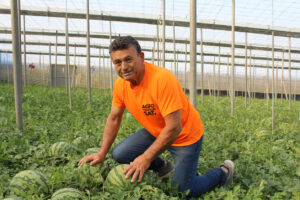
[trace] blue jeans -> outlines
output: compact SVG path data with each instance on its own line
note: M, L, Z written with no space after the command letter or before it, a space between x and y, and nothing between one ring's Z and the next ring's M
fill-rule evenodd
M202 194L206 193L225 181L227 177L226 173L220 168L215 168L211 169L208 173L198 176L196 175L198 163L198 160L201 148L203 136L199 141L191 145L179 147L172 146L167 149L171 153L175 163L174 172L172 179L172 184L179 184L179 191L190 190L188 197L198 197ZM151 135L146 129L141 129L124 140L120 143L113 149L112 154L113 158L118 162L123 164L127 164L131 162L140 155L154 142L156 138ZM156 157L152 162L149 169L156 171L160 170L164 165L164 161L160 157Z

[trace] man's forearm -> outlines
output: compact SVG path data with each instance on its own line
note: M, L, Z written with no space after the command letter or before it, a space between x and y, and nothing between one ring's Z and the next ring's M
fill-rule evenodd
M147 160L151 161L153 160L165 150L170 146L172 145L172 144L176 139L181 131L181 127L171 130L169 130L165 127L160 134L156 139L152 145L145 151L143 155Z
M105 154L106 155L115 139L119 129L121 121L121 119L110 117L112 116L109 116L106 122L106 123L103 134L102 139L102 141L101 145L100 152Z

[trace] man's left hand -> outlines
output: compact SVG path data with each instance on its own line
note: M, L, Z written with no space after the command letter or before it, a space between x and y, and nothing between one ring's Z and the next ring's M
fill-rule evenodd
M126 175L124 176L128 179L132 174L131 182L133 183L138 177L138 182L140 182L142 180L143 176L146 171L150 166L151 162L142 155L141 155L138 157L132 162L130 164L127 168L125 168L123 172Z

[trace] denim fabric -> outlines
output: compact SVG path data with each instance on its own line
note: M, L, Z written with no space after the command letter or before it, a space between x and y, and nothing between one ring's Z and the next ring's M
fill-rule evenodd
M191 145L179 147L172 146L168 148L174 160L175 164L175 168L174 173L172 179L172 184L179 184L179 191L190 190L188 197L198 197L203 194L211 190L221 183L225 182L227 176L224 171L220 168L216 168L212 169L207 173L199 176L196 175L198 163L198 160L202 144L203 136L199 141ZM131 162L140 155L154 142L156 138L151 135L146 129L141 129L124 140L120 143L113 149L112 154L113 158L118 162L123 164L127 164ZM151 162L150 169L157 171L163 167L165 161L158 157Z

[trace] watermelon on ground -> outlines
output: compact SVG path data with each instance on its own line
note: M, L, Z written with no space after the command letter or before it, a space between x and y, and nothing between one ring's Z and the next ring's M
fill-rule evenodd
M133 183L131 183L131 178L126 179L124 174L123 171L127 166L130 166L127 164L120 164L111 170L107 176L103 187L108 191L112 193L113 192L121 190L123 191L127 191L131 190L140 183L136 181ZM145 178L146 173L145 172L143 179L144 182Z
M56 191L52 196L51 200L83 200L87 199L87 196L82 192L74 188L64 188Z
M83 137L78 137L76 138L72 141L72 143L73 145L79 148L81 147L84 142L85 141Z
M85 154L88 155L95 153L97 153L98 152L100 148L98 147L93 147L91 148L87 148L89 149L85 150Z
M49 192L48 183L49 181L47 177L43 174L42 173L35 170L24 170L15 175L11 181L9 187L11 194L14 194L18 196L25 197L29 195L37 195L46 194Z
M22 200L20 198L16 197L10 197L3 199L4 200Z
M50 151L51 155L55 157L64 157L70 154L74 153L79 152L79 149L76 147L66 142L58 142L56 143L55 143L51 146Z

